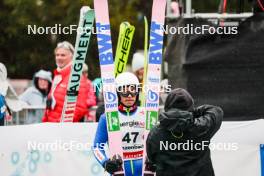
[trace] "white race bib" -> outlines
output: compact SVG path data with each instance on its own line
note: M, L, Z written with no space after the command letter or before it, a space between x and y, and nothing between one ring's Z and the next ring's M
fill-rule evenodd
M121 129L122 137L123 157L124 160L131 160L139 159L143 157L144 143L144 138L143 140L144 135L145 125L145 110L141 108L138 107L137 111L132 115L125 115L119 112L120 127Z

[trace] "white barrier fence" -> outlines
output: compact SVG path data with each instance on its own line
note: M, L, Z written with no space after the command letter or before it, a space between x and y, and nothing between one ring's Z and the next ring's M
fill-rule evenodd
M16 175L23 176L59 176L57 175L69 176L76 175L81 176L106 175L102 167L96 162L90 149L93 140L97 125L96 123L70 123L58 124L45 123L40 124L13 126L8 126L0 127L0 137L1 141L0 150L0 176L12 176ZM212 151L212 160L216 176L261 176L261 167L260 144L264 144L264 120L255 120L257 121L233 122L223 122L221 129L215 136L212 141L215 147Z

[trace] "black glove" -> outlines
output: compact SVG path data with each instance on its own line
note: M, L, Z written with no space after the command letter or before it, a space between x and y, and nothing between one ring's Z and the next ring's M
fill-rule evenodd
M201 116L204 116L206 112L207 113L210 109L213 109L211 108L215 106L204 104L206 105L202 105L196 108L192 111L194 118L197 118Z
M156 170L156 164L155 164L152 162L148 160L150 159L146 158L145 162L146 168L144 169L148 171L155 172Z
M197 108L195 108L192 112L194 118L197 118L203 115L203 113L201 109Z
M121 157L117 156L114 156L113 158L106 161L105 160L104 166L105 170L109 173L112 174L117 171L121 171L122 169L122 162L123 164Z

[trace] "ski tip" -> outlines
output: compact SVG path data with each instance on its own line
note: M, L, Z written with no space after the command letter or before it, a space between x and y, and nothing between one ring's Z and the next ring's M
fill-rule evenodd
M127 21L125 21L121 23L120 26L121 27L126 27L131 29L132 30L136 29L135 28L134 26Z
M83 14L90 10L91 8L88 6L82 6L81 10L81 14Z
M147 17L145 15L144 17L144 21L147 21Z
M130 23L127 21L125 21L120 24L123 24L127 26L130 26Z

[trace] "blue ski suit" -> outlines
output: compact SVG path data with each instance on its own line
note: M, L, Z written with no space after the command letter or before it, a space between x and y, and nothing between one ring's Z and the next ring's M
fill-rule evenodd
M135 112L130 112L129 114L125 112L119 112L120 128L124 131L130 131L131 133L131 128L140 129L139 135L137 135L137 140L136 138L132 136L130 141L129 136L126 132L122 132L122 144L126 144L127 140L131 144L133 140L134 141L139 140L142 145L134 144L131 145L140 146L142 152L143 154L143 143L144 125L144 121L145 115L142 109L138 107ZM100 118L97 129L93 145L93 152L98 162L104 167L104 163L110 158L106 155L104 148L104 143L105 145L108 141L108 137L107 128L106 117L104 113ZM125 160L124 163L124 168L126 176L141 176L142 174L142 157L140 158ZM127 120L126 121L122 121L122 117ZM125 150L124 147L123 145L123 150Z

